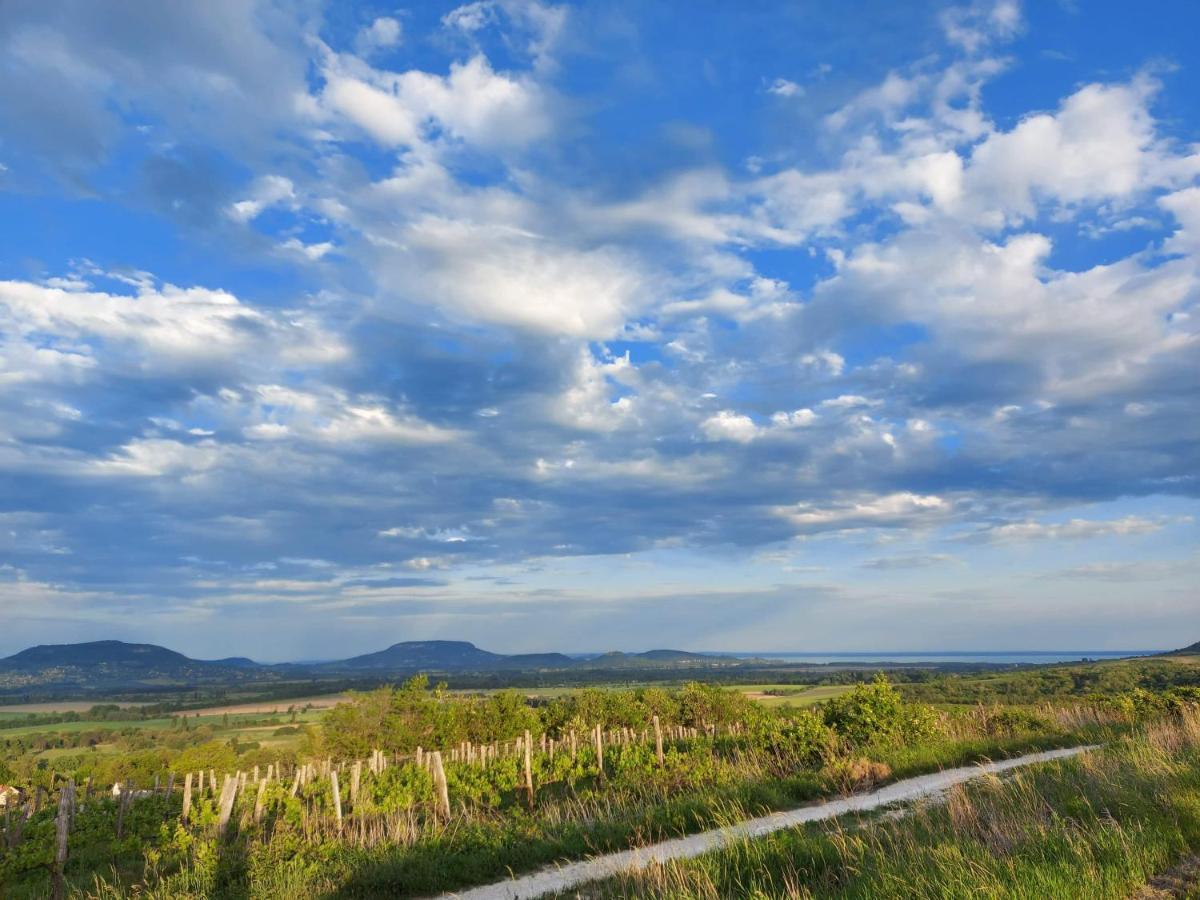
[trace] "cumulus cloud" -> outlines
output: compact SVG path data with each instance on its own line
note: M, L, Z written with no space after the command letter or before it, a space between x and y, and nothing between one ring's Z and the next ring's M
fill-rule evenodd
M388 16L383 16L375 19L367 26L360 30L357 40L357 45L360 52L369 53L379 50L394 47L401 43L403 35L402 23L396 18Z
M483 226L432 218L419 221L405 229L408 251L389 252L381 262L386 269L402 271L417 279L426 293L453 314L542 333L599 338L612 337L647 298L641 293L643 278L635 263L613 248L581 249L539 235L517 232L502 226Z
M496 149L529 143L547 134L552 122L537 84L494 71L486 58L478 55L464 62L452 64L446 77L417 70L398 73L373 69L356 60L347 61L332 56L330 67L325 70L325 85L320 97L326 108L361 129L378 143L389 147L410 146L435 136L437 128L454 137L485 148Z
M1137 193L1171 180L1176 166L1160 152L1148 106L1157 85L1151 79L1141 77L1128 84L1089 84L1067 98L1056 113L1029 116L1008 132L995 133L973 150L965 175L965 188L982 221L995 226L1035 215L1039 201L1067 204L1127 201Z
M722 410L705 420L701 425L702 430L708 439L716 441L727 440L739 443L748 443L758 436L761 430L750 417L730 410Z
M226 291L198 287L182 288L168 283L130 295L95 291L81 281L70 290L21 281L0 281L0 314L6 344L19 343L36 350L50 369L57 368L64 357L73 357L75 368L94 366L99 356L108 356L111 364L125 355L133 371L146 375L190 368L211 368L252 363L263 351L276 355L281 363L300 366L332 361L346 352L340 340L300 313L292 317L273 315L247 305Z

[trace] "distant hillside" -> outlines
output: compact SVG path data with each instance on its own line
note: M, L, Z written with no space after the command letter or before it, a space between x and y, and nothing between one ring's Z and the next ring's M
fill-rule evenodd
M157 645L124 643L120 641L109 640L76 644L42 645L29 648L0 661L0 669L15 671L35 671L50 668L89 668L107 666L119 666L142 669L169 669L187 666L196 663L182 654Z
M1173 655L1180 654L1178 655L1189 654L1200 655L1200 640L1195 643L1180 649L1172 651L1167 655Z
M506 658L478 648L469 642L436 640L432 641L413 641L397 643L384 650L347 659L324 664L322 668L392 670L396 671L425 669L444 670L482 670L494 668Z
M390 677L423 672L469 674L663 669L738 664L736 659L664 649L638 653L613 652L582 659L555 652L506 655L482 650L470 642L441 640L400 642L378 652L323 663L264 665L240 656L214 660L197 660L161 646L110 641L35 646L0 661L0 690L9 694L34 690L55 693L94 694L121 689L158 691L181 687L292 680L299 678Z
M417 671L421 670L486 672L495 670L522 671L580 668L643 668L650 666L716 662L723 658L672 650L659 650L630 654L615 651L588 659L574 659L564 654L555 652L506 655L485 651L468 642L458 641L411 641L398 643L384 650L344 660L325 663L320 668L334 670Z
M0 688L11 690L35 688L93 693L120 688L160 689L166 686L236 682L251 678L262 679L264 667L250 660L237 658L215 661L196 660L162 646L107 640L83 643L35 646L0 660Z

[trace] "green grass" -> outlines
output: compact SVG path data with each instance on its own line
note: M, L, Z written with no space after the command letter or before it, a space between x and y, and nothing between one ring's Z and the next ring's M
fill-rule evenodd
M689 861L678 861L590 886L568 895L595 898L666 898L773 897L854 899L945 897L1014 898L1126 898L1155 875L1200 848L1200 720L1192 716L1178 724L1153 726L1147 731L1114 741L1106 750L954 789L944 805L927 807L897 821L848 818L832 828L813 826L780 832Z

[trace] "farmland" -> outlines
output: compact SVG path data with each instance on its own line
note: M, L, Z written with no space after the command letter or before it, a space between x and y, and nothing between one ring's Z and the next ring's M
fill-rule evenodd
M22 725L10 715L0 729L9 779L26 789L28 819L0 866L7 897L40 897L54 871L55 798L74 783L76 808L62 870L63 885L80 895L120 896L145 888L161 896L420 896L492 880L550 863L652 842L941 768L1050 748L1117 741L1188 704L1197 668L1188 660L1128 661L1082 681L1115 688L1107 694L1043 696L1048 684L1077 685L1079 666L893 684L861 674L856 684L813 685L763 681L728 687L704 683L525 690L452 691L422 679L334 699L312 696L294 707L232 705L161 716L137 708L70 711L97 720ZM1003 705L956 701L958 694L994 690L1035 697L1037 702ZM655 882L617 881L598 889L616 896L659 890ZM113 798L106 789L116 782L154 794L136 800ZM704 897L704 873L681 868L675 875ZM909 692L930 694L941 685L945 696L913 700Z

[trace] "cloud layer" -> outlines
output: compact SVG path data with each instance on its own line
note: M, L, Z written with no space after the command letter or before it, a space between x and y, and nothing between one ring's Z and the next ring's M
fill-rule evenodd
M1174 73L1153 57L1120 74L1082 62L1052 98L1018 76L1037 54L1038 26L1011 2L957 6L910 28L923 51L870 73L806 47L750 74L714 65L690 30L659 55L646 47L654 26L636 10L487 0L429 15L331 14L319 4L214 3L200 11L142 3L113 16L67 0L0 11L0 182L15 210L88 226L46 242L14 232L0 282L0 598L7 620L2 651L69 629L165 639L184 625L197 651L218 647L221 621L282 622L265 655L314 654L330 632L352 650L417 636L470 637L501 650L675 643L746 649L978 646L1029 642L996 622L1033 616L1050 645L1081 645L1068 623L1093 603L1087 643L1165 645L1195 612L1200 345L1200 154L1171 104ZM680 88L667 59L695 63L699 87ZM1130 582L1154 591L1152 615L1126 599ZM736 130L721 116L727 98L746 116ZM877 39L869 31L842 35L855 47Z

